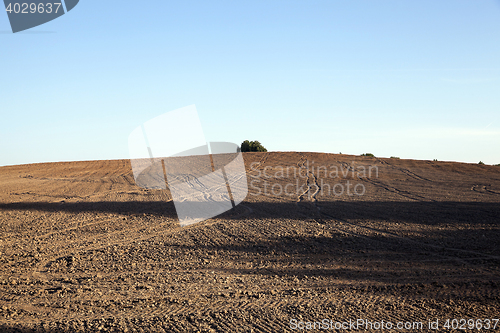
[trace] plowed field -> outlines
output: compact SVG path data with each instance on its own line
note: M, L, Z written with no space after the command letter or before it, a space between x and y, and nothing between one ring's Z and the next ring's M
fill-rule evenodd
M460 163L388 159L356 156L298 152L294 153L244 153L250 192L243 203L216 218L180 228L169 190L147 190L136 187L129 160L53 163L0 167L0 332L272 332L295 331L322 331L335 325L342 330L375 331L380 322L406 325L405 332L427 332L429 323L438 320L439 330L445 331L446 319L482 320L483 330L489 318L492 329L500 314L500 167Z

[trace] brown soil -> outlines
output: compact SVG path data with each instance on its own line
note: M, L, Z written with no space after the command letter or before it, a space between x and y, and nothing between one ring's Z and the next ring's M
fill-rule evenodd
M220 216L185 228L179 227L169 191L140 189L136 187L128 160L36 164L0 167L0 332L274 332L291 331L298 326L327 319L333 323L365 319L374 322L422 322L424 329L408 329L402 331L427 331L429 321L439 320L439 329L443 331L447 319L489 319L500 318L500 167L493 166L310 153L244 153L250 191L243 204Z

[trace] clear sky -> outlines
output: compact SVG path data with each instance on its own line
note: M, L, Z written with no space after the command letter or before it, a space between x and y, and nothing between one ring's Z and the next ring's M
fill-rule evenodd
M377 156L458 161L493 164L500 163L500 0L360 0L166 1L82 0L72 11L56 20L24 32L12 34L6 13L0 13L0 165L55 161L128 158L128 135L138 125L163 113L193 104L197 107L207 141L227 141L240 144L245 139L258 140L271 151L310 151L352 154L371 152Z

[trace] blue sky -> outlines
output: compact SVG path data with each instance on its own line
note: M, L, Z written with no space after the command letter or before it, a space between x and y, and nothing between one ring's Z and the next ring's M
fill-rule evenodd
M152 1L146 2L81 0L78 6L60 18L25 32L12 35L6 13L0 14L0 165L58 161L128 158L128 135L138 125L163 113L193 104L197 107L207 141L226 141L240 143L245 139L258 140L271 151L310 151L352 154L371 152L378 156L500 164L500 0L330 1Z

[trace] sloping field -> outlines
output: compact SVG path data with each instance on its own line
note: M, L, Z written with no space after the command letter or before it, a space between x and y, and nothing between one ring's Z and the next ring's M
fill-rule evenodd
M169 190L143 190L136 186L128 160L55 163L0 167L0 332L270 332L323 330L327 328L376 331L382 325L402 325L405 332L427 332L430 320L445 332L447 318L449 325L472 325L500 329L500 284L500 167L456 163L405 160L313 153L244 153L250 193L242 204L218 217L183 228L179 226Z

